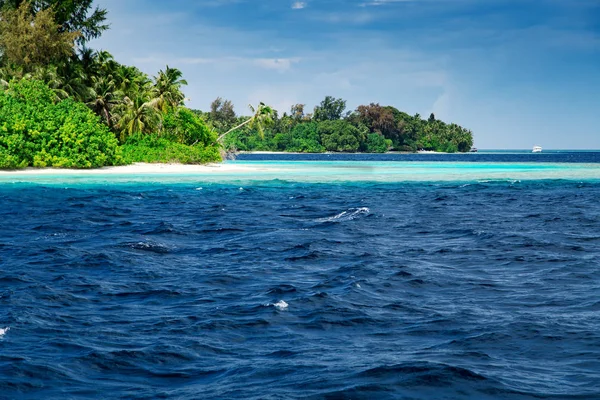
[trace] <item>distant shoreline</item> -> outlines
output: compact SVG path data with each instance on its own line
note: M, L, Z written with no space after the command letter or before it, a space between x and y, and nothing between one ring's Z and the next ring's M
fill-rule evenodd
M271 155L298 154L302 155L311 154L318 155L333 154L337 155L344 154L350 155L365 154L420 154L450 154L450 153L431 151L404 152L400 151L390 151L383 153L354 152L327 152L319 153L297 152L288 152L282 151L278 152L274 151L239 151L234 154L258 154ZM468 154L466 153L453 153L456 154Z

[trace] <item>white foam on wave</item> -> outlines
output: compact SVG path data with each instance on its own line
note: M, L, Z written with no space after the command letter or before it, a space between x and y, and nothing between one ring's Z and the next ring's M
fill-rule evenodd
M279 310L284 310L288 308L289 304L283 300L281 300L276 303L273 304L273 306Z
M370 213L370 209L366 207L359 208L353 208L342 212L334 216L330 217L322 218L316 220L319 222L326 222L347 221L352 220L363 215L367 215Z
M3 337L10 329L10 327L5 327L7 328L0 328L0 337Z

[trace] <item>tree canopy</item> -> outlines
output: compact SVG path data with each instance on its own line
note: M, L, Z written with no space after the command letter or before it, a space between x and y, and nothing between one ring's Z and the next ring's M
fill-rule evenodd
M5 62L30 72L35 68L63 61L73 54L75 42L80 35L78 32L63 32L59 30L60 26L55 20L55 11L51 8L45 9L33 15L29 11L29 3L24 2L16 9L3 8L0 14L0 48Z
M346 101L328 96L315 109L315 115L304 115L304 105L300 104L293 105L288 113L284 113L280 118L275 111L272 124L265 129L263 137L250 126L243 125L226 136L224 143L227 148L249 151L255 150L305 152L385 152L391 150L404 151L431 150L443 152L465 152L470 150L473 143L472 132L456 124L449 124L437 119L432 115L426 121L418 114L412 116L393 107L373 103L358 106L355 110L349 113L344 113ZM219 116L211 113L201 114L207 116L207 120L218 132L222 122L218 120ZM238 117L241 124L249 117Z
M79 44L83 44L87 41L100 37L103 32L110 26L106 23L107 14L107 10L97 6L93 9L93 0L0 0L0 8L9 9L17 9L24 6L31 15L36 15L40 12L50 10L54 13L54 18L55 22L59 27L60 32L79 32L77 39Z
M331 96L326 96L324 100L319 105L315 107L313 117L316 121L337 120L342 118L343 113L346 108L346 101L342 99L337 99Z

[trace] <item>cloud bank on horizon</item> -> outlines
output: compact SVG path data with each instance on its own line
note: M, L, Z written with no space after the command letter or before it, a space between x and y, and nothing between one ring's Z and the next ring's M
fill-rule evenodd
M550 148L600 149L600 2L592 0L266 0L259 2L248 0L174 0L167 2L144 0L96 0L97 4L108 9L112 29L90 45L95 48L109 50L122 63L135 65L151 75L167 64L182 70L189 85L186 89L190 107L206 110L213 99L219 96L234 101L237 113L247 113L246 104L264 101L283 113L296 103L304 103L310 109L328 95L347 99L349 108L373 102L394 106L403 111L425 115L434 112L438 118L473 129L478 148L529 148L535 144Z

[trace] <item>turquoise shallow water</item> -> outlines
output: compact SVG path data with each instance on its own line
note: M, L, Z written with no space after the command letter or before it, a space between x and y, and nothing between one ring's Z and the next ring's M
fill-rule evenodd
M242 182L280 180L299 182L364 182L458 181L513 180L564 180L593 181L600 180L600 164L548 163L517 163L495 162L478 163L466 162L397 162L375 161L234 161L226 163L248 168L234 172L225 168L220 171L203 171L190 173L170 174L161 173L123 174L104 174L98 171L91 175L84 171L79 174L66 173L58 170L54 173L41 175L16 173L0 176L0 183L9 183L28 182L44 184L81 183L128 183L151 182L188 183L217 182Z

